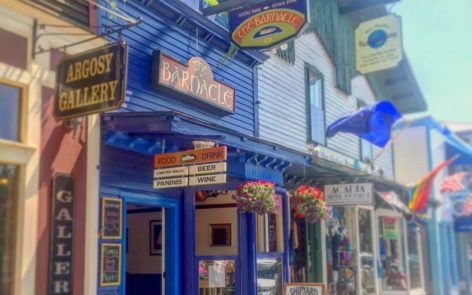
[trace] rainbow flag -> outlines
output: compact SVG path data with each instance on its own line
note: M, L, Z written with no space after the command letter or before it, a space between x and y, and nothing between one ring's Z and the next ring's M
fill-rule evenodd
M421 179L414 187L410 188L407 194L406 199L408 202L408 208L413 211L420 211L425 209L426 205L429 200L430 192L434 182L436 176L440 171L458 158L458 155L444 162L438 166L428 174Z

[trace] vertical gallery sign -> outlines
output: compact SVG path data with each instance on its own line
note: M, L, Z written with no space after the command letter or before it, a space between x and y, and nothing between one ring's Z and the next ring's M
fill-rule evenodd
M401 21L399 16L393 15L386 16L363 22L356 28L355 33L356 67L357 71L363 74L370 73L390 68L397 66L402 59L402 42Z
M72 294L73 255L73 239L75 192L75 185L74 180L71 175L56 174L53 179L52 187L51 224L51 239L50 246L49 269L48 294Z

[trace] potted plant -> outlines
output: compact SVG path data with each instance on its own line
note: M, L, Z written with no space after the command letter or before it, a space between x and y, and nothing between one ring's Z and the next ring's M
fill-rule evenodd
M281 206L281 198L275 194L275 188L273 183L261 180L257 181L249 181L237 187L236 195L233 195L233 198L236 202L239 212L250 212L262 215L267 213L272 214L278 213Z
M292 194L292 204L294 212L294 216L297 218L306 218L306 221L310 223L315 223L322 219L326 218L327 207L325 201L324 195L320 189L316 187L311 187L304 185L297 188Z

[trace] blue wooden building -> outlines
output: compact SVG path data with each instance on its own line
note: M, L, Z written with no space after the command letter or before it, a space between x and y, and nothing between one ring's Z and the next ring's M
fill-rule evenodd
M138 26L126 31L120 36L111 36L110 43L120 38L129 45L126 102L119 110L101 115L100 183L100 202L120 200L122 221L119 226L122 233L118 239L103 237L99 238L98 294L210 294L257 294L258 290L262 292L280 292L284 282L288 281L288 261L287 202L283 185L283 172L292 165L309 166L310 160L304 153L258 138L259 126L257 67L267 59L266 55L257 51L240 51L229 59L227 53L230 48L227 30L197 12L190 1L117 1L117 7L133 17L143 17L144 21ZM193 149L196 141L228 147L227 180L225 184L157 189L153 188L153 155ZM189 60L196 61L213 75L215 81L234 91L234 101L230 108L225 110L181 91L167 91L154 82L160 70L157 57L166 58L176 68L190 68ZM264 180L277 184L276 192L282 196L283 210L276 216L257 216L238 213L232 197L237 186L246 180ZM100 27L111 27L123 21L103 11L99 19ZM114 260L102 253L111 245L121 245L121 251ZM101 206L100 214L102 220L105 204ZM107 266L113 274L107 279Z

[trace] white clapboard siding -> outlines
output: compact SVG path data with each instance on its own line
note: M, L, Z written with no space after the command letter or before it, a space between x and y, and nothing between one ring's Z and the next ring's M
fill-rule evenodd
M316 34L305 34L295 41L296 60L293 66L274 55L259 68L258 85L258 95L260 103L259 116L259 133L261 138L307 153L307 127L305 85L305 62L313 66L324 75L324 84L326 126L341 116L357 109L357 98L361 99L368 103L375 101L375 95L365 77L359 76L352 80L352 95L348 95L335 87L335 67L328 54ZM359 159L360 147L359 138L353 135L339 134L327 140L327 147L352 158ZM391 151L387 151L376 163L381 165L387 178L393 177Z

